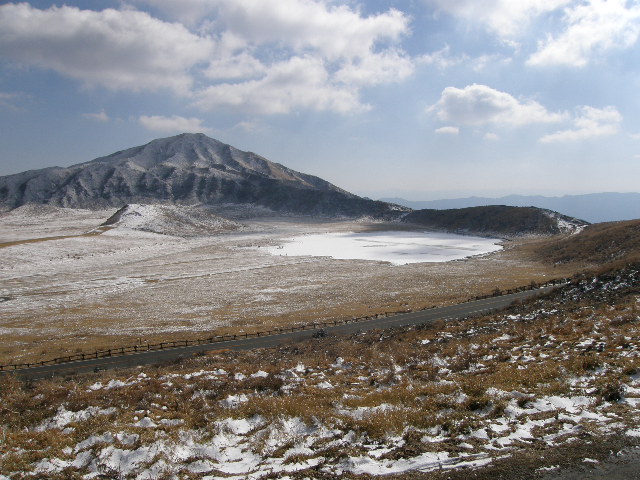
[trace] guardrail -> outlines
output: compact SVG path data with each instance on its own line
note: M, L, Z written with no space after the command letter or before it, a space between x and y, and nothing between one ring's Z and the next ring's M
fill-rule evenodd
M125 346L96 351L91 353L79 353L33 363L28 363L0 365L0 372L7 372L40 366L53 365L109 357L127 355L151 351L217 343L242 339L253 338L306 330L316 330L351 323L356 323L403 313L407 313L411 311L397 311L378 314L369 316L338 320L330 322L317 322L303 325L249 333L218 335L200 339L169 341L152 344ZM490 294L469 298L465 303L555 285L567 283L569 279L555 279L542 283L532 282L526 286L503 290L497 288Z

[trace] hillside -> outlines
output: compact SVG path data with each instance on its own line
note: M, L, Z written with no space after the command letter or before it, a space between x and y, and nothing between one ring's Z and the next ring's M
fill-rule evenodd
M112 226L149 232L182 237L187 237L203 235L209 235L219 232L235 231L241 228L240 224L211 213L207 208L165 205L148 205L132 204L121 208L102 224L102 226Z
M568 238L548 240L537 246L536 251L540 259L556 264L569 263L586 263L596 265L606 264L611 262L630 261L638 261L640 257L640 219L631 221L602 223L588 226L578 234Z
M574 232L587 225L584 221L562 215L558 213L533 207L513 207L498 205L490 206L443 210L426 209L414 211L403 217L403 223L419 225L434 230L465 234L494 235L512 237L527 235L551 235Z
M320 178L295 171L250 152L245 152L201 134L184 134L155 140L145 145L132 148L67 168L53 167L0 177L0 207L8 210L30 203L76 208L121 208L124 204L141 203L156 203L182 205L254 204L283 213L356 217L367 215L382 218L395 216L403 208L362 198L345 191Z

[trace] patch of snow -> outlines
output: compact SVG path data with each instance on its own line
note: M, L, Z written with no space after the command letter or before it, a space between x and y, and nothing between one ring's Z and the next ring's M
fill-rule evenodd
M224 399L219 402L225 408L236 408L242 404L247 402L250 398L244 394L240 394L236 395L229 395Z
M181 425L185 424L183 419L161 419L159 422L160 424L165 426L172 427Z
M82 421L98 415L108 415L116 412L116 408L114 407L103 409L91 406L83 410L77 411L75 412L66 410L63 404L58 410L55 416L42 422L42 424L35 429L38 431L43 431L55 428L61 429L70 423Z
M333 389L334 387L331 383L327 381L324 381L316 385L318 388L325 389Z
M156 428L157 424L149 417L145 416L134 424L134 426L144 428Z

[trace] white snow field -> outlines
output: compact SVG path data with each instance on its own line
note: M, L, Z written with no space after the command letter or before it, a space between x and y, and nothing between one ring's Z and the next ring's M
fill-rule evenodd
M381 231L383 232L343 233L344 232L303 235L295 237L283 244L275 247L269 247L268 251L274 255L328 257L336 259L350 259L388 262L395 265L425 262L445 262L497 251L503 247L497 244L502 240L433 232Z

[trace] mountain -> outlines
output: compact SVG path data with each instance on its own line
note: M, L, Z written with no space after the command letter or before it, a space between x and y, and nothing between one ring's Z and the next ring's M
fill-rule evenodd
M143 204L154 203L179 205L254 204L282 213L306 214L354 217L368 215L380 218L396 216L403 208L359 197L343 190L320 178L295 171L250 152L245 152L201 134L182 134L177 136L155 140L145 145L132 148L66 168L53 167L0 177L0 207L9 210L28 203L44 204L76 208L95 208L121 207L126 204Z
M553 211L532 207L514 207L498 205L494 206L471 207L467 208L442 210L428 209L416 210L404 216L402 221L406 223L423 226L430 229L455 233L512 237L528 235L554 235L564 233L575 233L587 226L587 222L563 215Z
M385 198L380 200L405 206L414 209L449 209L493 205L523 206L521 207L533 206L560 212L573 217L583 219L591 223L640 219L640 193L595 193L582 195L570 195L557 197L511 195L499 198L473 197L454 199L426 201L411 201L400 198Z

